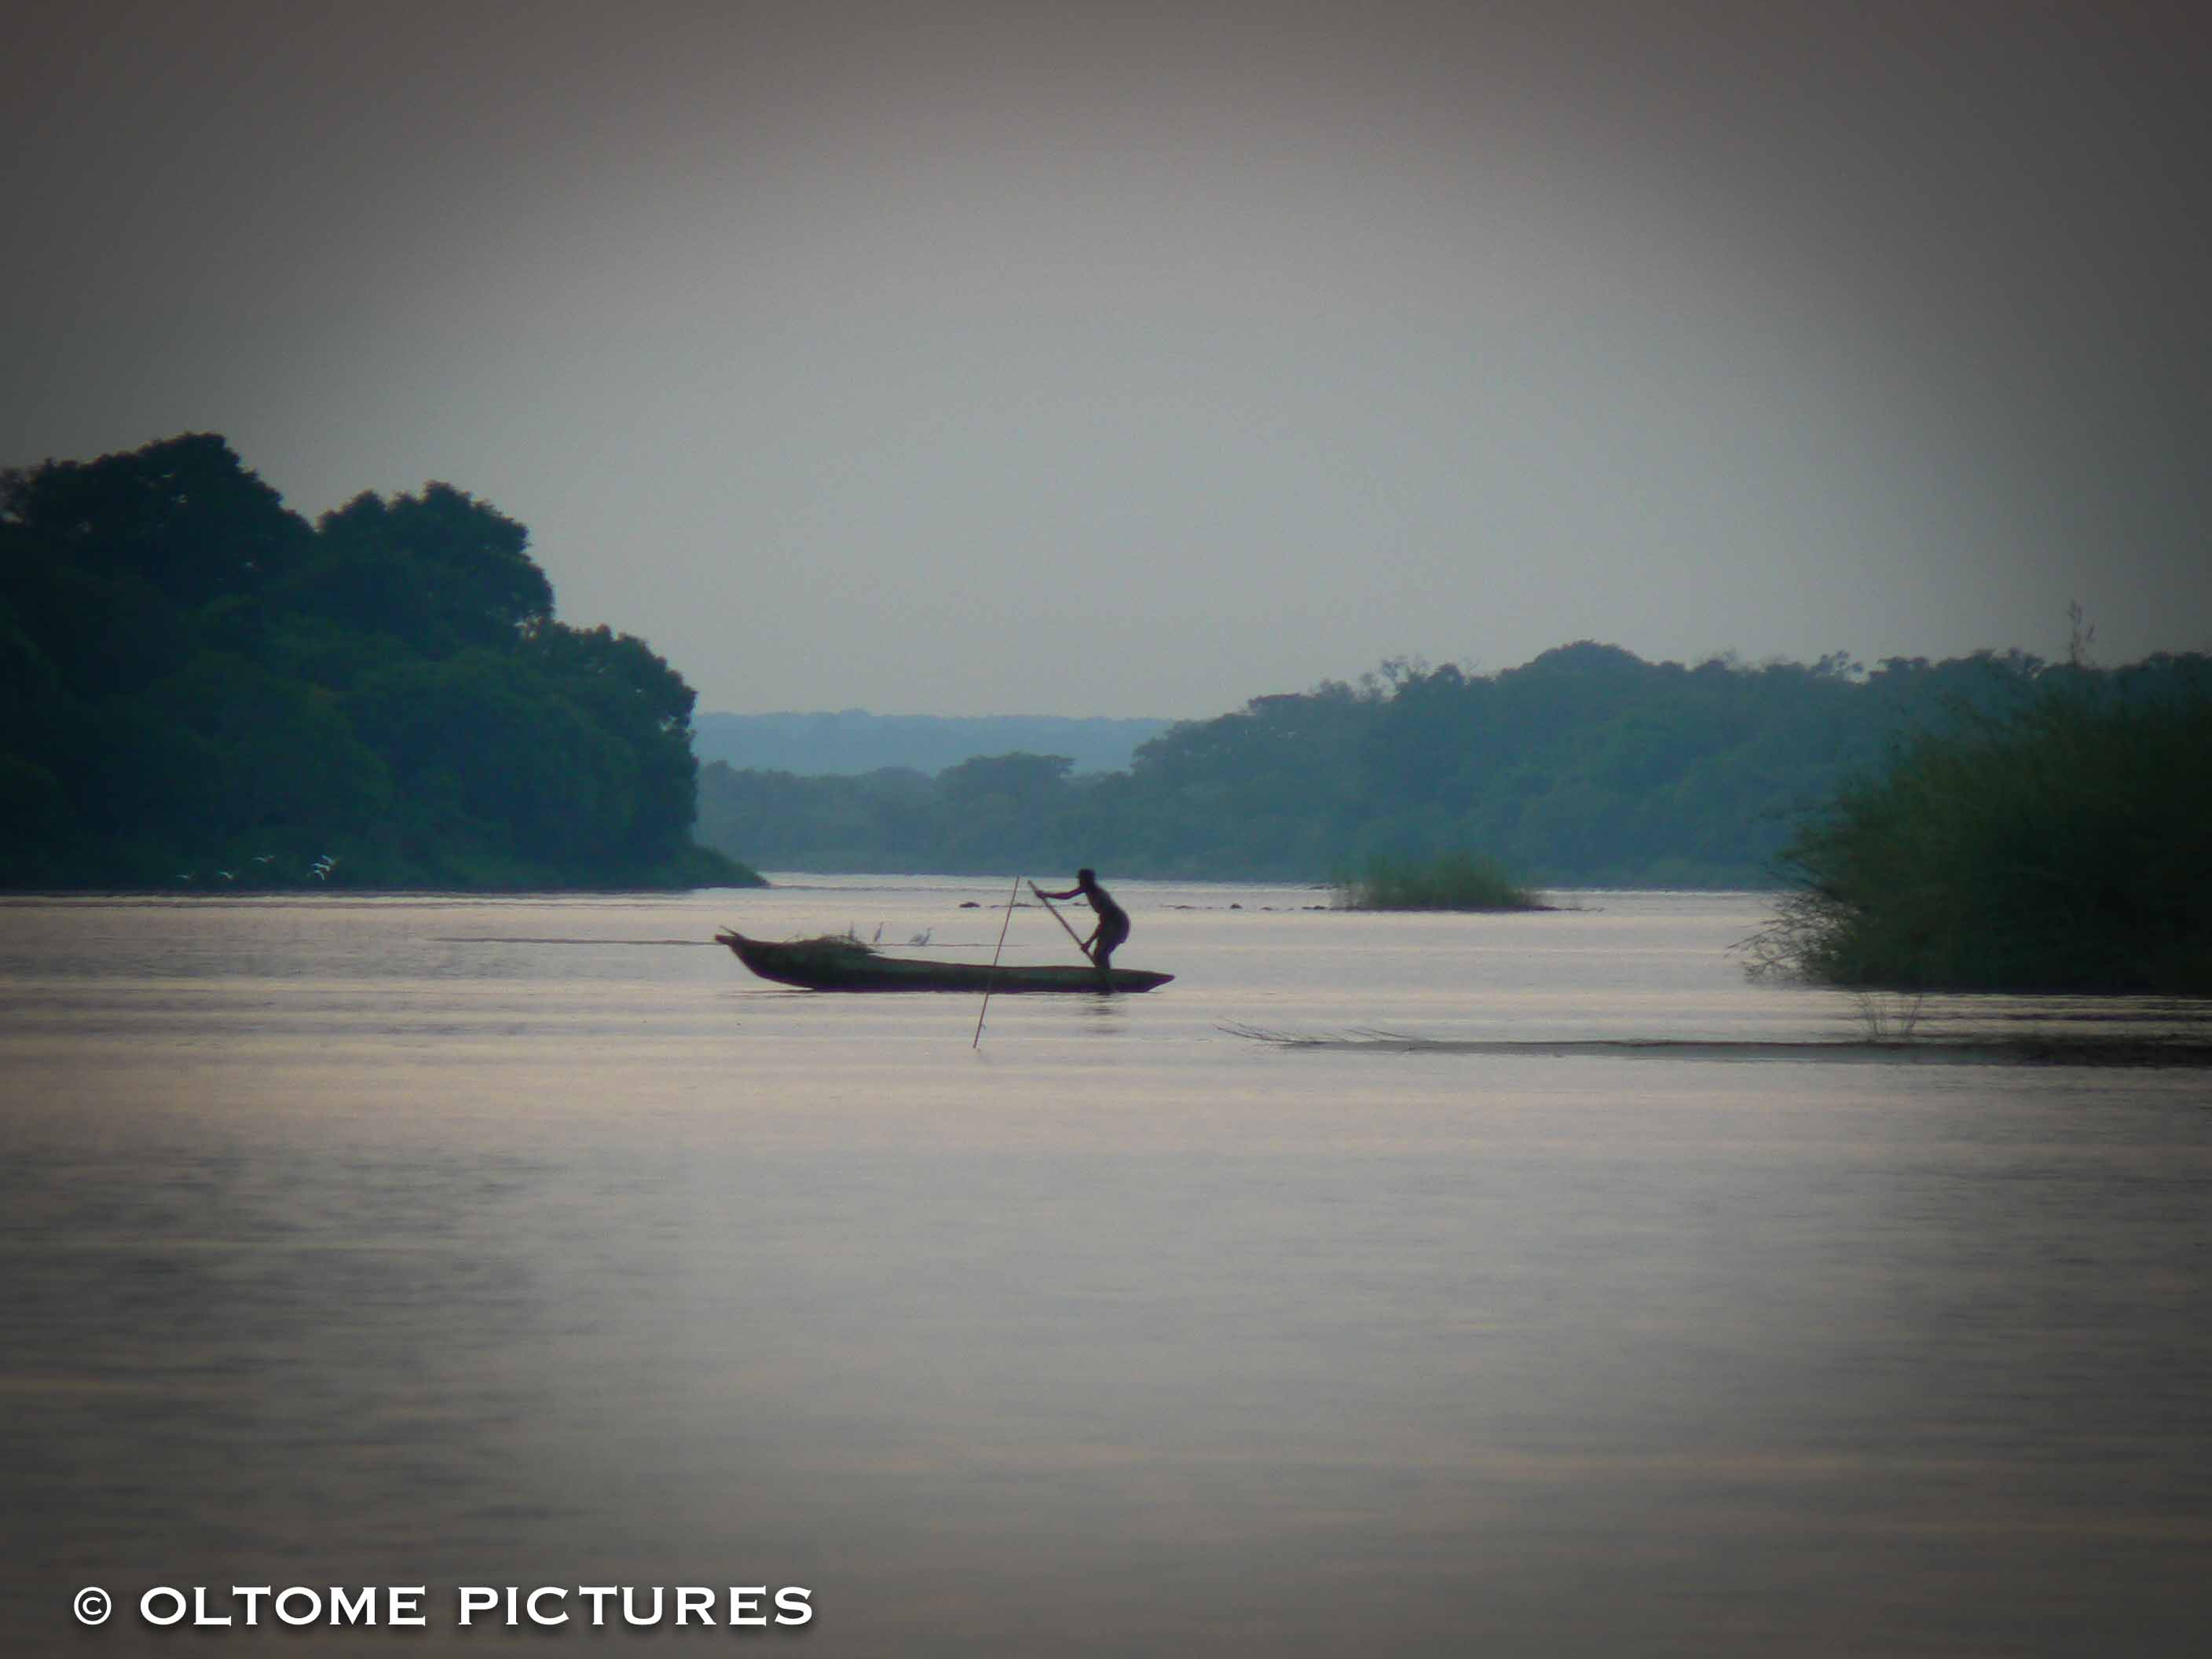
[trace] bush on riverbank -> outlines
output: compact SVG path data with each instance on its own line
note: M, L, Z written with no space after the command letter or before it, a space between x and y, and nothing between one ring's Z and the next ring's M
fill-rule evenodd
M1361 874L1339 881L1339 902L1344 908L1358 909L1487 911L1541 908L1532 892L1516 884L1494 860L1464 852L1449 852L1423 859L1378 855L1369 859Z
M1747 944L1754 967L1845 987L1997 991L2057 990L2212 994L2212 682L2195 675L2163 697L2133 702L2106 695L2087 678L2059 670L2048 692L2023 711L1910 742L1883 772L1844 788L1826 814L1797 834L1784 856L1799 884L1769 929Z
M528 553L526 527L445 483L387 499L367 492L309 526L217 435L198 433L97 459L0 471L0 888L17 890L631 889L758 884L756 872L692 840L697 796L690 685L641 638L556 620L550 582Z

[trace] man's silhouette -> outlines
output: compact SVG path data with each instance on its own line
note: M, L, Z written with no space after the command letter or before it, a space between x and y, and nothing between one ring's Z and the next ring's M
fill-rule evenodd
M1085 951L1102 973L1109 969L1112 953L1127 939L1131 926L1127 915L1098 884L1093 871L1088 867L1079 870L1076 886L1063 892L1048 892L1032 887L1042 898L1067 899L1080 896L1087 899L1098 918L1090 939L1081 942Z

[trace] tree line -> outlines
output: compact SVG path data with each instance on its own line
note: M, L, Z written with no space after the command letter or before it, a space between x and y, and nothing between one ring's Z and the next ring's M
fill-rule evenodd
M1530 884L1786 887L1765 952L1773 964L1840 983L1979 988L2212 989L2212 658L2187 653L2102 670L2076 647L2059 664L2013 650L1942 660L1650 663L1618 647L1580 641L1492 675L1408 660L1164 730L1123 770L1078 775L1068 756L1016 752L845 777L696 765L690 686L641 639L561 623L524 526L447 483L388 497L365 493L309 525L214 434L186 434L125 453L0 474L0 885L21 888L681 887L757 880L738 859L793 870L992 872L1097 867L1136 876L1322 881L1474 855Z
M1304 693L1263 696L1221 718L1179 723L1140 748L1127 771L1077 777L1066 757L1019 753L970 759L932 775L893 768L856 777L810 777L708 764L701 777L699 836L771 869L998 873L1091 866L1142 877L1331 881L1382 859L1475 852L1538 885L1781 886L1789 879L1784 851L1852 779L1876 774L1915 734L1939 734L2027 708L2063 673L2123 702L2152 700L2204 677L2204 657L2163 657L2111 672L2006 651L1948 659L1889 659L1869 669L1838 652L1814 663L1650 663L1620 647L1581 641L1493 675L1399 660L1352 684L1330 681Z
M386 498L368 492L307 524L216 434L190 434L87 463L58 460L0 473L0 835L7 886L23 888L349 885L475 888L684 886L757 878L690 838L697 795L690 686L640 638L556 621L551 584L528 553L526 527L447 483Z

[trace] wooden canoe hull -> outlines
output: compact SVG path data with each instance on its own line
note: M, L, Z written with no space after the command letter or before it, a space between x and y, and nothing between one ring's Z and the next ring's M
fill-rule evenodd
M732 931L715 935L756 975L777 982L813 990L853 992L941 992L1003 994L1048 993L1133 993L1148 991L1173 979L1174 975L1115 967L1103 975L1094 969L1075 966L1035 967L950 963L884 957L863 949L823 950L817 942L781 943L753 939Z

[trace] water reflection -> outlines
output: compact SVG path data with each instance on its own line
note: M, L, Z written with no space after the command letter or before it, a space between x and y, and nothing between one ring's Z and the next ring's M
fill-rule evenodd
M1128 962L1179 975L1147 997L994 997L975 1051L975 998L820 996L754 982L707 939L732 922L779 938L848 924L988 951L1000 917L957 908L988 885L934 881L668 900L11 905L0 951L0 1328L8 1330L0 1650L39 1653L78 1639L65 1598L85 1583L807 1583L816 1590L809 1644L828 1653L2177 1651L2201 1615L2212 1336L2197 1314L2212 1248L2212 1135L2198 1073L2021 1066L1671 1063L1586 1046L1682 1036L1713 1043L1832 1042L1837 1000L1746 983L1724 953L1755 916L1746 900L1621 896L1603 910L1514 919L1362 918L1296 910L1287 895L1116 885L1139 921ZM1224 1026L1403 1029L1474 1050L1281 1049ZM1998 1028L2112 1012L2026 1005L1956 1012ZM175 1646L123 1615L98 1638L113 1652ZM1009 958L1067 948L1017 915ZM388 1651L392 1638L322 1632L318 1652Z

